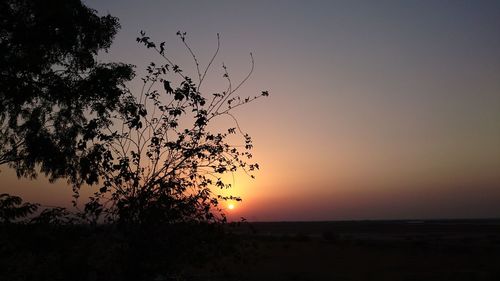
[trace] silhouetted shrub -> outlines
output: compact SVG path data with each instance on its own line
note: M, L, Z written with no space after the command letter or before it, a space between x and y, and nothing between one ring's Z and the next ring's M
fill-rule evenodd
M8 223L22 219L26 218L29 215L33 213L38 209L38 205L26 202L23 203L23 199L17 196L12 196L8 194L0 194L0 224L4 223Z

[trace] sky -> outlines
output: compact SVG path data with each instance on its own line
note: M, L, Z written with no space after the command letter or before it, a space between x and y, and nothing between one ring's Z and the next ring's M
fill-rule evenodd
M239 90L242 96L258 94L267 89L271 96L237 110L236 114L242 129L254 138L254 157L261 167L254 180L238 173L231 193L244 199L228 212L230 218L243 217L255 221L468 218L500 218L500 10L500 1L121 1L86 0L86 4L103 15L108 13L119 18L122 27L109 52L99 56L104 61L120 61L134 64L138 73L151 61L159 61L156 55L134 42L141 29L157 42L165 41L168 53L183 65L187 73L195 67L175 34L179 30L187 32L188 41L203 65L207 63L217 45L217 33L221 34L221 50L205 86L207 92L223 90L222 61L226 64L234 80L243 79L250 67L250 51L255 58L255 69L250 80ZM11 171L2 166L3 190L48 205L60 205L71 200L71 189L62 181L51 184L42 178L32 181L16 179Z

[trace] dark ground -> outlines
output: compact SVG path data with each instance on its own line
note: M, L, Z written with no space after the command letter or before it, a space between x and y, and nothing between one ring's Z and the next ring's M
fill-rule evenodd
M63 227L32 225L0 225L0 281L33 280L103 280L107 281L118 280L239 280L243 281L290 280L309 280L313 281L330 280L452 280L500 280L500 220L442 220L438 221L374 221L245 223L227 227L233 235L221 235L206 227L153 227L147 231L141 229L125 232L110 226L100 226L93 228L78 226Z
M437 220L435 221L378 221L252 223L235 228L234 232L244 235L249 241L253 241L253 246L247 248L246 263L238 263L231 261L225 262L225 274L218 276L226 280L500 280L500 220Z

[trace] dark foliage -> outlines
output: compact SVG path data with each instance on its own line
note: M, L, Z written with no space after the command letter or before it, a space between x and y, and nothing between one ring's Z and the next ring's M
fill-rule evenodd
M24 204L22 198L15 196L11 196L8 194L0 194L0 224L5 223L9 223L17 220L22 219L29 215L33 213L38 209L38 205L26 202Z
M0 270L0 280L48 280L101 280L105 281L122 280L187 280L186 277L191 275L190 269L203 268L209 258L217 259L223 256L230 256L233 251L229 236L223 234L220 228L214 225L178 225L172 226L162 225L152 228L139 228L119 229L112 225L105 225L93 227L86 225L22 224L12 224L0 226L0 262L2 270Z
M68 175L76 193L82 183L97 184L97 190L80 213L72 213L63 208L45 209L28 219L39 205L24 203L20 198L5 195L2 204L3 222L18 221L26 224L10 224L0 232L0 241L12 241L7 245L0 247L0 262L8 268L0 276L12 280L104 280L179 280L192 274L185 271L206 266L208 261L236 254L234 239L224 229L225 216L219 205L219 200L242 200L237 197L219 195L212 190L231 188L231 184L224 182L223 175L241 170L249 175L260 167L257 163L249 163L253 146L250 136L241 130L232 110L268 95L267 91L251 97L241 97L236 93L253 71L253 57L251 70L245 79L234 86L225 65L223 69L223 77L227 82L227 88L219 93L204 95L200 88L220 46L202 73L196 57L186 42L186 33L178 34L197 65L197 83L183 73L182 69L169 58L164 48L157 48L143 32L138 41L155 50L167 62L160 64L151 63L147 68L142 91L136 95L126 91L119 97L120 107L108 107L103 115L93 111L95 118L83 120L81 129L75 137L78 156L74 160L78 168L58 175ZM209 127L212 121L225 117L234 122L234 127L225 128ZM59 112L47 109L47 115L56 116ZM104 214L107 224L99 224ZM56 134L63 128L54 128Z
M93 133L109 123L110 114L123 106L124 83L134 76L130 65L115 63L98 63L95 58L99 51L108 49L119 27L118 19L108 15L101 17L77 0L49 0L41 1L19 0L0 1L0 164L7 164L16 169L19 177L35 177L38 168L52 179L67 177L74 182L81 183L80 162L94 156L86 143L94 137ZM86 177L89 183L95 179Z
M62 208L45 209L41 213L34 215L40 205L24 202L20 197L0 194L0 262L2 266L0 272L0 280L103 280L107 281L118 280L182 280L191 275L190 271L204 268L209 260L231 257L237 252L234 237L228 234L221 224L200 223L150 224L129 224L125 225L109 224L88 224L86 214L73 214Z
M4 194L0 196L0 280L177 280L185 271L231 252L233 245L222 224L226 220L219 200L242 200L237 197L220 195L213 190L231 188L223 176L242 170L249 176L261 167L256 163L251 163L252 138L242 131L232 111L269 94L266 90L254 96L241 97L237 92L252 74L254 63L251 56L251 70L241 82L234 85L224 64L222 77L227 83L227 88L217 93L203 94L202 84L219 51L219 39L215 54L203 70L186 40L186 33L177 33L196 64L195 79L190 78L168 55L164 42L156 45L143 31L137 41L156 52L163 61L148 65L141 93L131 93L124 84L134 76L131 65L112 63L98 63L95 58L99 51L108 49L119 26L117 18L109 16L100 17L78 0L59 0L37 1L9 0L0 3L0 163L15 168L19 177L35 177L39 171L49 176L50 180L66 178L73 188L76 198L83 183L97 189L82 211L74 214L63 208L46 208L37 213L39 204L23 203L21 198ZM228 118L235 126L225 128L210 126L216 119Z
M183 223L167 224L159 222L155 224L120 224L88 224L85 214L73 214L62 208L45 209L37 215L32 215L40 205L23 202L19 197L2 194L0 198L0 280L36 280L40 281L51 280L101 280L105 281L122 280L190 280L194 272L205 270L207 265L220 259L237 258L237 238L226 231L223 224L199 223ZM218 271L222 269L212 268Z
M217 195L213 190L230 188L232 184L224 182L223 175L234 173L241 170L253 177L252 173L260 168L257 163L251 163L253 146L251 137L242 131L232 111L237 108L269 95L267 90L254 96L240 97L237 92L250 76L253 70L254 62L251 56L251 70L242 81L234 86L225 65L222 79L227 81L227 88L219 93L207 94L203 93L202 86L208 71L219 51L219 44L209 63L202 70L197 58L186 41L186 34L178 32L180 39L196 64L195 79L188 77L178 65L170 58L164 47L165 43L156 44L142 31L138 42L155 51L162 61L150 63L143 78L143 87L140 93L128 96L128 106L113 121L114 126L96 132L98 141L94 142L96 161L84 163L83 169L89 171L89 175L99 180L99 188L86 206L86 211L97 219L102 214L110 221L127 225L136 224L216 223L225 221L225 216L219 206L219 200L242 200L238 197ZM210 126L215 120L224 118L233 123L234 127L225 128Z

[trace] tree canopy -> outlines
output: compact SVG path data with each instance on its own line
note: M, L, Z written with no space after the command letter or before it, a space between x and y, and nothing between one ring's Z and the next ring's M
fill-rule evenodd
M166 51L165 42L155 43L142 31L136 41L155 52L162 61L150 63L142 80L143 86L140 93L132 93L125 84L134 77L132 66L119 63L99 63L96 58L99 51L108 49L119 27L118 20L110 15L100 16L77 0L51 0L45 1L7 0L0 5L2 19L0 32L1 70L0 91L0 164L7 164L16 169L18 176L36 177L38 171L45 173L52 180L63 177L70 182L77 198L81 184L97 186L94 194L86 204L83 217L94 224L104 212L109 220L130 223L218 222L226 220L219 206L219 200L241 200L237 197L225 196L213 192L214 188L228 189L232 185L225 182L222 175L242 170L249 175L260 167L257 163L251 163L252 138L243 132L232 112L237 108L269 94L266 90L253 96L242 97L237 92L253 72L254 62L251 55L251 70L243 80L235 84L224 64L222 77L228 86L214 94L203 93L202 84L218 53L220 45L219 36L216 51L203 69L186 40L186 33L176 33L196 64L194 79L190 78ZM228 118L235 126L228 128L209 128L212 121L220 118Z
M87 157L85 142L94 136L90 132L109 124L109 115L121 108L125 82L131 80L134 74L131 65L119 63L101 63L95 58L99 51L107 50L119 28L118 19L109 15L99 17L96 11L84 6L80 0L51 0L41 1L19 0L7 0L0 3L0 92L0 164L7 164L16 169L18 176L35 177L38 168L52 179L66 177L76 181L80 176L80 162Z
M156 43L142 31L137 41L155 52L159 60L148 65L142 81L142 90L138 93L129 93L129 107L114 119L113 126L97 132L98 142L94 143L96 157L85 165L87 174L99 180L99 188L86 206L86 210L95 219L103 213L111 220L131 224L148 224L192 222L207 223L225 221L224 213L219 204L221 200L240 200L237 196L223 195L215 190L231 188L231 183L225 182L224 175L241 170L253 177L252 173L259 169L259 164L252 162L252 138L243 131L232 113L235 109L268 95L267 91L244 97L237 92L253 72L254 62L251 55L251 69L243 80L234 84L224 64L222 77L226 82L226 86L218 92L210 94L204 93L202 85L219 51L220 41L209 63L203 68L186 40L186 33L177 33L196 65L196 70L191 72L195 78L190 78L164 48L165 42ZM209 125L222 117L233 123L226 128Z
M96 279L90 273L98 274L105 280L159 280L227 251L230 240L220 239L225 232L220 223L227 221L219 200L241 200L215 191L232 187L223 176L241 170L251 176L260 166L252 160L253 139L240 128L233 110L268 95L267 91L244 97L237 92L253 72L254 62L251 55L251 70L241 82L234 83L223 64L221 77L227 84L217 93L206 93L201 87L219 51L219 35L216 50L208 64L202 67L186 40L186 33L176 33L196 64L193 79L170 56L164 42L154 43L143 31L136 41L154 52L158 59L147 66L141 92L132 92L125 83L134 77L132 66L120 63L99 63L96 58L99 51L108 49L119 27L118 20L110 15L101 17L77 0L50 0L44 1L8 0L0 3L0 144L0 163L15 168L19 177L35 177L39 171L48 175L49 179L66 178L73 188L75 199L82 184L89 184L94 192L82 209L72 212L60 207L49 207L25 202L19 197L0 193L0 238L10 242L0 250L0 261L12 270L0 273L8 279L24 274L26 268L9 256L31 241L43 241L43 254L30 259L27 272L40 280L53 280L56 271L65 281L76 269L85 273L75 275L78 280ZM219 117L231 121L229 127L211 126ZM44 268L46 256L60 258L61 262L49 263L48 270ZM110 224L98 225L103 215ZM48 236L53 242L46 247Z

